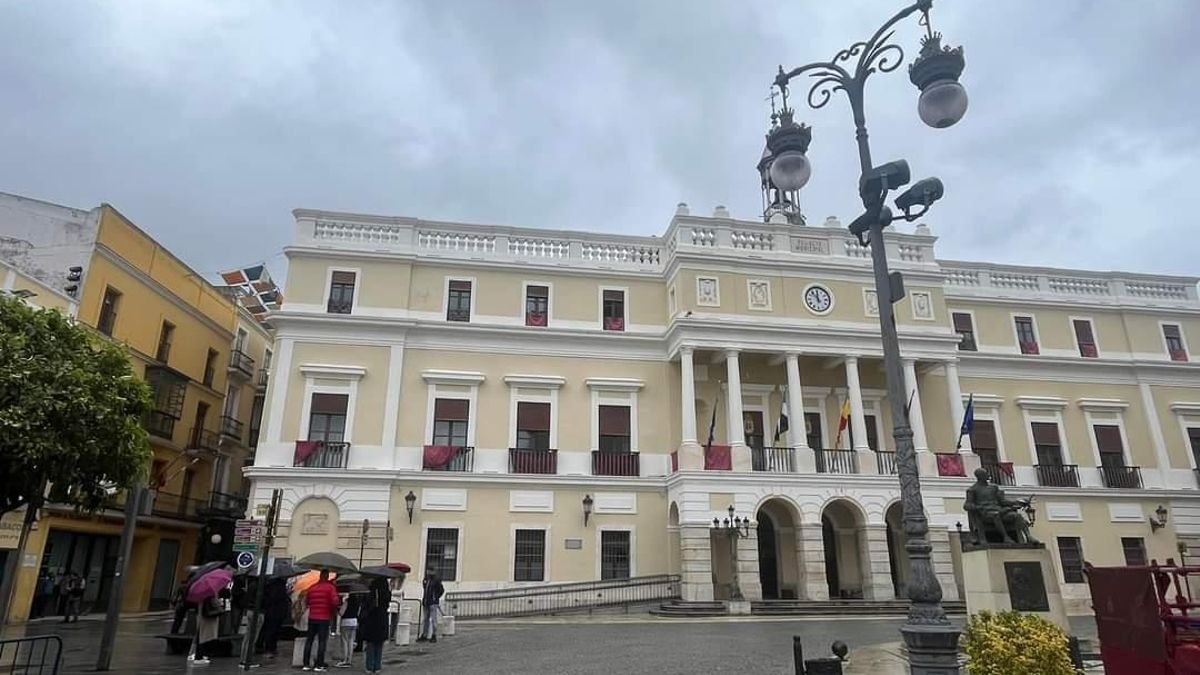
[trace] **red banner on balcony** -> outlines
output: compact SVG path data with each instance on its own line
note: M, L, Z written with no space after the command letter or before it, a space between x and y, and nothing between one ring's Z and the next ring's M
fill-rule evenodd
M942 453L936 453L937 467L939 476L959 477L966 477L965 470L962 456L958 454Z
M705 470L719 470L730 471L732 467L731 445L710 445L706 451L705 456Z
M625 331L625 326L624 319L620 317L604 317L604 330L613 331Z
M454 446L434 445L424 446L423 459L423 467L426 469L441 469L447 466L454 458L457 454L459 448Z
M527 312L525 316L525 326L544 327L547 325L547 314L540 312Z
M297 440L295 444L294 457L294 466L299 466L303 464L320 449L320 443L317 441L301 441Z
M1002 474L1003 474L1007 477L1012 478L1014 477L1014 473L1013 462L998 462L997 464Z

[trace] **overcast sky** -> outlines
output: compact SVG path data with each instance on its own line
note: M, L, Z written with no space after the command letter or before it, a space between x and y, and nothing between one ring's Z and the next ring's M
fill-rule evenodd
M722 203L741 219L760 216L755 169L768 119L767 91L776 69L829 58L840 48L867 37L901 3L884 1L712 0L338 2L146 0L0 0L0 189L78 207L110 202L203 273L266 259L281 273L279 250L292 239L291 208L302 207L553 228L662 234L679 200L703 215ZM943 258L1186 274L1199 274L1195 195L1200 194L1200 89L1194 63L1200 1L936 1L932 22L950 44L965 45L970 109L959 126L930 130L916 116L917 93L903 69L872 78L866 97L875 161L907 158L916 177L937 174L948 192L928 218ZM809 222L855 216L857 165L848 105L840 98L818 111L802 108L797 116L813 126L813 178L802 194ZM896 34L912 59L921 29L913 17Z

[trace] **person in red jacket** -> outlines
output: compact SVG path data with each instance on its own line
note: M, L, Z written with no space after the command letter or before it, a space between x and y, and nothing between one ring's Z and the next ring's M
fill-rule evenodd
M308 589L305 600L308 611L308 625L303 656L303 670L322 672L328 668L325 657L331 621L341 603L341 599L334 584L330 581L328 570L321 570L319 580ZM312 667L309 666L314 637L318 643L317 655Z

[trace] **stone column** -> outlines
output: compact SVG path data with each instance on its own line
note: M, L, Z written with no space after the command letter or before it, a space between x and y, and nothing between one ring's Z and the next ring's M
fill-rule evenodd
M708 526L684 526L680 528L681 582L681 596L684 601L710 601L714 599L712 559L710 532Z
M960 599L954 571L950 534L945 528L937 527L931 527L929 531L929 537L931 545L931 562L933 566L935 575L942 589L943 601L956 601Z
M796 531L797 556L800 566L800 597L805 600L829 600L828 585L825 568L825 555L822 525L818 523L804 523L797 526Z
M732 460L732 470L742 472L752 472L752 462L749 449L746 445L743 424L743 407L740 374L739 355L738 351L730 349L725 352L727 372L727 434L728 442L731 446Z
M857 357L847 357L845 361L846 375L851 412L850 423L853 439L853 449L857 455L858 473L869 474L877 473L877 466L874 453L868 445L864 407L859 376Z
M877 601L895 599L887 539L887 524L864 526L860 544L860 555L864 556L863 565L863 599Z
M789 440L795 456L795 470L800 473L816 473L815 456L807 443L802 390L798 365L799 354L793 352L786 355L787 380L788 384L787 402L788 408L787 413L789 420Z
M679 470L703 470L704 466L703 451L697 440L697 425L695 407L694 353L693 347L680 347L681 383L681 444L678 452Z
M914 447L917 452L927 452L929 448L925 430L917 377L915 367L915 359L911 358L902 358L906 387L906 394L910 397L911 401L909 412L909 422L913 432L913 439ZM910 403L906 400L905 405Z
M964 408L958 370L957 361L947 361L944 365L950 403L950 410L955 438L960 431L964 416ZM980 458L973 453L969 434L961 437L961 445L958 451L962 455L966 476L971 477L975 469L980 467Z

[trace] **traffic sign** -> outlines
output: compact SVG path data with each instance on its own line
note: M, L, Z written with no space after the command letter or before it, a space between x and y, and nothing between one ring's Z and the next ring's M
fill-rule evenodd
M236 557L236 561L239 568L244 569L251 567L255 561L255 554L250 551L240 551Z
M258 551L260 545L251 543L233 543L232 549L237 552L248 552L253 553Z

